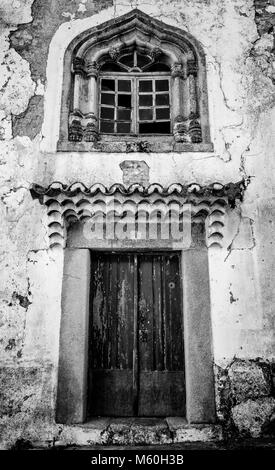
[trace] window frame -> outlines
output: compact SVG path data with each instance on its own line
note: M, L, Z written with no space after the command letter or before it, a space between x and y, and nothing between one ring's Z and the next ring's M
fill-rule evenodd
M173 127L172 116L172 84L171 75L166 72L101 72L98 77L98 111L99 131L99 135L104 136L133 136L137 137L156 136L171 136ZM123 92L126 94L131 94L132 99L131 112L130 131L129 133L107 132L101 131L101 112L102 106L101 99L102 89L101 84L103 79L111 79L116 81L121 80L127 80L131 81L131 93L127 92ZM139 127L140 123L163 122L169 122L170 126L170 133L139 133ZM139 97L140 93L139 88L139 82L142 80L152 81L153 86L152 92L142 92L142 95L151 94L153 97L153 106L139 106ZM153 109L153 120L139 120L139 111L141 109ZM169 94L169 104L165 106L155 104L155 100L156 94ZM164 79L168 81L168 90L156 92L155 89L156 80ZM169 108L169 119L156 119L156 109L166 109ZM104 103L104 107L109 107L118 110L117 100L115 97L115 106L113 107ZM114 93L116 98L119 92L116 85ZM117 123L118 119L110 120L111 121ZM121 120L121 122L129 122L125 121Z

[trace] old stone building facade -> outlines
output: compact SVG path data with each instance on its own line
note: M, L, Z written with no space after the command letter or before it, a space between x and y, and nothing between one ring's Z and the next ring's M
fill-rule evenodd
M24 445L41 446L111 444L147 444L274 436L275 411L274 272L274 194L275 100L274 49L275 0L161 0L148 2L140 0L0 0L1 40L0 116L1 274L0 343L1 378L0 437L2 448ZM185 235L180 240L174 237L178 224ZM98 237L90 235L96 227Z

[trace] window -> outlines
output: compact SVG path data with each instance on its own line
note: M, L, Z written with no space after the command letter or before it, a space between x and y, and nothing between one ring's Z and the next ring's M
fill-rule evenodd
M152 19L137 9L119 19L112 20L83 34L73 42L66 52L64 64L64 84L59 145L58 150L93 151L109 151L116 152L144 150L151 152L184 151L212 151L213 147L210 141L208 118L205 61L204 54L198 42L187 33Z
M101 71L99 81L100 98L99 101L100 117L99 132L102 134L131 134L135 135L139 134L171 134L170 99L170 71L168 67L160 63L157 66L148 56L139 54L135 49L133 53L123 56L117 63L115 67L110 64L104 64ZM155 71L151 72L152 64ZM167 71L163 71L166 67Z

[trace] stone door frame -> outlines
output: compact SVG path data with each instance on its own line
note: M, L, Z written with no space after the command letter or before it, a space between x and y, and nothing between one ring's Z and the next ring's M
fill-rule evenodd
M58 376L57 405L56 422L71 424L84 423L86 419L86 414L88 383L88 353L90 278L90 262L93 251L87 248L65 248L62 299L62 310L60 336L60 350ZM183 304L185 356L186 394L186 418L189 423L212 423L216 421L215 402L213 362L208 262L208 249L202 245L181 251L181 259L183 286Z

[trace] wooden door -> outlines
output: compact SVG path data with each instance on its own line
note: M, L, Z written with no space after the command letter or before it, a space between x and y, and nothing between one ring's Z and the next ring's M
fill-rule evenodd
M90 345L89 358L89 415L96 416L183 416L185 412L185 393L182 308L181 293L181 280L178 254L167 254L100 253L92 255Z

